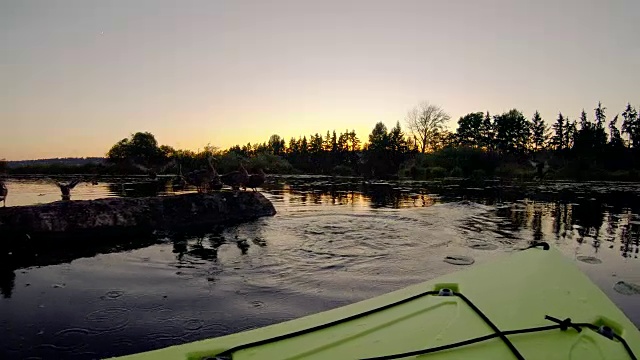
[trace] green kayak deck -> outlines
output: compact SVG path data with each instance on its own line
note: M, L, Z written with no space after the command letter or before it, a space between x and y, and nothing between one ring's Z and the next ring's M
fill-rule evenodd
M494 262L480 265L358 303L278 324L234 334L122 357L129 360L168 359L263 359L348 359L391 358L458 359L632 359L640 353L640 331L570 260L554 249L531 248L508 255ZM505 331L549 327L526 333L515 333L499 336L495 331ZM437 347L446 348L423 355L419 351ZM545 316L560 320L568 319L572 322L561 325ZM463 343L473 338L482 338L477 343Z

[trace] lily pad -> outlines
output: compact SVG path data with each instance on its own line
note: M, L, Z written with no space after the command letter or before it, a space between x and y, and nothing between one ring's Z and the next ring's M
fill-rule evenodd
M473 258L465 256L457 255L449 255L451 256L446 256L444 259L445 262L456 265L470 265L474 263L475 261Z
M640 285L623 281L620 281L615 284L613 288L617 292L624 295L635 295L640 294Z
M478 250L495 250L499 247L497 245L490 243L474 243L468 246L470 247L470 248Z
M590 264L599 264L603 262L599 259L591 256L577 256L577 259L580 261Z

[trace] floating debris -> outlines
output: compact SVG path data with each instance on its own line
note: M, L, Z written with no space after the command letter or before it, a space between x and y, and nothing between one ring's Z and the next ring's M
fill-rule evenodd
M241 239L243 240L238 240L236 243L237 247L241 250L242 254L246 254L250 246L247 240L245 239Z
M615 284L613 288L617 292L624 295L635 295L640 294L640 285L623 281L620 281Z
M599 264L603 262L599 259L591 256L577 256L577 259L585 263L592 264Z
M266 246L267 244L265 239L261 237L256 237L251 241L255 244L262 247Z
M446 256L444 259L445 262L456 265L470 265L474 263L475 261L473 258L465 256L457 255L453 255L451 256Z

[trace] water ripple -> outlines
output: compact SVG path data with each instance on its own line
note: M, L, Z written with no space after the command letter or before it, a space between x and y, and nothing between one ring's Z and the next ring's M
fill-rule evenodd
M546 241L559 249L593 278L600 279L603 272L617 274L599 285L606 290L632 296L637 293L638 255L640 239L639 205L629 200L640 193L640 186L623 185L631 193L618 198L591 194L598 191L608 192L613 186L564 183L534 184L528 194L517 193L519 187L492 183L461 186L444 182L392 182L375 185L352 184L345 179L313 178L272 184L277 216L196 235L157 234L162 240L149 247L118 248L66 258L65 263L8 272L1 287L0 305L7 316L0 319L0 356L86 359L119 355L227 334L309 314L372 297L453 271L456 267L443 263L483 263L535 241ZM33 192L24 182L12 194L13 201L51 202L43 183ZM635 323L640 325L640 308L626 297L619 304ZM237 245L238 240L251 247L244 255ZM87 188L79 188L78 198L85 198ZM63 288L51 288L56 283L67 285Z
M85 317L88 322L88 329L93 332L97 332L102 333L118 331L126 328L129 323L129 314L131 310L123 307L113 307L96 310L90 313Z
M105 300L114 300L120 298L123 294L124 296L124 291L120 290L114 290L110 291L101 296L100 295L100 299Z

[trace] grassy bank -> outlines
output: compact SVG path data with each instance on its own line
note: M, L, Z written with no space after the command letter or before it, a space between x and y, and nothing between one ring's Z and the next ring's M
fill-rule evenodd
M530 157L525 156L519 157L508 155L502 156L498 154L467 148L450 148L427 154L417 154L402 163L397 174L398 177L419 180L427 180L450 177L476 179L500 178L526 181L535 179L536 171L529 161ZM621 181L640 181L640 172L635 169L608 169L588 159L571 159L551 157L547 160L549 169L544 178L548 180L570 180L581 181L598 180ZM265 153L246 158L233 153L214 155L216 167L220 173L236 170L241 160L250 171L260 168L271 174L317 174L341 176L362 176L363 174L350 166L337 165L328 173L324 171L304 171L295 168L285 159L280 156ZM77 166L57 164L34 165L5 168L7 175L40 175L44 176L61 175L75 175L80 174L91 177L110 176L146 175L146 172L134 166L125 164L86 164ZM176 163L181 163L183 173L205 167L207 162L203 159L178 159ZM179 167L175 165L167 168L162 174L176 176L179 172Z
M629 168L611 167L609 163L596 158L584 157L559 156L546 153L541 153L534 155L522 155L502 154L470 148L449 148L427 154L417 154L402 164L399 171L399 177L421 180L449 177L475 178L479 179L494 178L504 178L518 180L532 180L536 175L536 170L529 161L533 159L547 163L549 168L543 177L548 180L573 180L580 181L599 180L622 181L640 181L640 170Z

